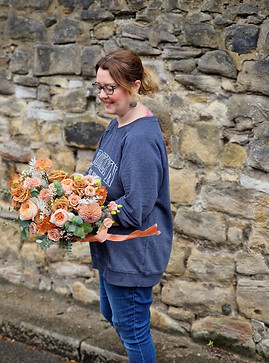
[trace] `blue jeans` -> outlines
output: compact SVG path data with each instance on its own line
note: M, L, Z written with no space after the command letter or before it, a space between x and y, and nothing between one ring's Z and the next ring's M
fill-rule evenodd
M100 305L101 311L104 316L116 330L127 352L130 363L155 363L155 350L150 331L150 306L152 302L152 287L122 287L109 284L100 273L99 275L100 281Z

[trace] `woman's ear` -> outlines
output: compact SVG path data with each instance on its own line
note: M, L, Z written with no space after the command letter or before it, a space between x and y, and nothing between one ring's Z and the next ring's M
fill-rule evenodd
M140 80L136 80L133 84L132 89L135 93L139 93L140 85L141 87L141 82Z

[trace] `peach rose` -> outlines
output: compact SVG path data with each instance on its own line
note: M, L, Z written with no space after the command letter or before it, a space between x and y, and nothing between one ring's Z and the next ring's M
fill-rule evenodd
M50 222L54 224L58 227L63 227L64 225L73 215L72 213L68 213L65 209L58 209L51 215Z
M71 194L72 192L73 180L71 178L67 178L61 181L62 189L63 190L65 194Z
M60 197L62 198L56 198L51 208L51 209L54 213L57 209L61 209L68 210L69 208L69 203L68 199L64 196Z
M52 166L52 161L48 158L45 157L37 159L34 165L34 167L37 171L42 172L49 172L51 170Z
M60 230L56 228L52 228L54 229L50 229L48 232L48 238L51 240L56 242L59 241L61 234L60 235Z
M38 208L37 206L32 199L29 199L29 200L23 203L22 204L20 208L20 219L23 220L28 220L32 219L33 220L35 216L36 216L38 212Z
M81 199L80 196L77 195L73 193L69 195L68 198L70 206L74 208L78 207L79 203Z
M50 198L50 189L46 188L45 188L41 190L38 196L41 200L49 200Z

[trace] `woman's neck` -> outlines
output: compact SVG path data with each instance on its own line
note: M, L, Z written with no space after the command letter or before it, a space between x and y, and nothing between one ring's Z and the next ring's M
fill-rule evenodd
M130 107L127 112L123 115L121 116L117 115L118 127L121 127L131 123L138 119L138 118L145 117L147 112L147 109L142 103L138 102L136 106L137 107Z

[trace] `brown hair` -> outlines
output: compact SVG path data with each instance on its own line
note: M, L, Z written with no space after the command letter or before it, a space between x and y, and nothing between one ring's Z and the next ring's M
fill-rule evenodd
M158 77L150 68L144 67L140 58L136 53L130 50L119 50L100 59L95 68L96 68L96 73L100 67L103 69L108 70L111 76L117 84L126 89L133 95L132 84L137 80L141 80L141 85L139 90L139 94L148 96L153 98L154 93L158 91L159 83Z

